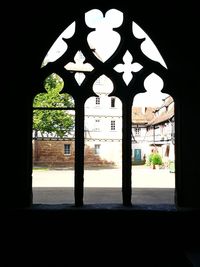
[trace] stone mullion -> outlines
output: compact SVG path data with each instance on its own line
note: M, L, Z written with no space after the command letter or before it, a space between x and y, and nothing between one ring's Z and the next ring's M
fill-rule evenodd
M132 121L131 117L132 102L130 101L122 101L123 105L122 110L123 119L122 124L123 125L122 132L122 193L123 205L128 206L132 205L131 204L132 190L132 184L131 179L132 173L131 175L132 167L132 163L131 159L132 155L131 140L131 133Z
M84 177L84 102L83 100L79 98L79 99L75 100L75 182L74 192L75 200L75 206L82 206L83 204L83 197Z

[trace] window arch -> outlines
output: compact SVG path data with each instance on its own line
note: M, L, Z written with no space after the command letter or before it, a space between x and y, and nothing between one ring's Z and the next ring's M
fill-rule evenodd
M47 62L48 57L45 58L41 68L41 80L55 72L62 78L64 85L60 93L70 94L74 98L75 120L75 190L75 206L83 206L84 170L84 106L87 99L97 96L93 89L93 84L103 75L107 76L113 83L113 90L108 96L120 98L122 105L122 195L123 205L130 206L132 193L131 170L132 163L131 159L132 155L132 104L134 97L138 94L146 91L144 83L147 77L153 73L159 76L164 82L162 91L167 91L166 84L168 72L164 61L160 62L148 57L145 52L145 48L142 49L145 39L135 35L134 32L136 25L128 14L115 9L111 9L104 13L96 9L87 12L79 16L55 42L62 44L63 48L62 51L55 51L54 57ZM104 36L103 43L103 49L109 46L111 38L115 39L114 45L103 54L99 53L98 43L102 40L102 35L97 36L99 32L103 32ZM109 20L109 28L101 28L98 22L99 18L103 20L103 26ZM50 55L54 45L46 56ZM95 40L95 34L97 35Z

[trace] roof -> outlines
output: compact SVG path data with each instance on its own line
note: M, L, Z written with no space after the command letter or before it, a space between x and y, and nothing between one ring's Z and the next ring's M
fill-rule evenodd
M174 101L172 97L171 96L167 96L163 101L162 105L158 107L133 107L132 110L132 123L134 124L138 124L143 125L145 124L149 126L152 125L156 125L161 124L173 118L174 114ZM163 112L162 110L163 108Z
M144 107L146 108L138 107L133 107L132 110L132 123L135 124L147 124L154 118L155 114L154 115L155 108L151 107Z
M156 108L154 112L155 116L154 117L149 123L149 125L156 125L161 124L168 121L172 118L174 117L174 101L172 97L170 96L169 96L164 99L163 98L163 103L160 107ZM161 112L162 108L164 110Z

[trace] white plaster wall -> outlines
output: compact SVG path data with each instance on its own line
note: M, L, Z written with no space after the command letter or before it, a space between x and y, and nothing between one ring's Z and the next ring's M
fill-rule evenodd
M85 144L89 146L92 149L94 149L95 144L99 144L100 146L100 152L99 157L103 160L109 161L110 162L114 162L115 165L120 166L121 166L122 156L122 142L120 141L107 141L89 140L91 141L86 140Z

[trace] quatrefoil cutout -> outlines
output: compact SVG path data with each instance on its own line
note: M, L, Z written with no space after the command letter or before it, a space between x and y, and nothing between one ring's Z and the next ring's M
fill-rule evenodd
M123 60L124 64L117 64L114 68L114 70L120 73L122 72L123 74L122 76L124 81L126 84L127 85L129 84L133 77L133 72L137 72L141 70L143 67L142 65L136 62L133 63L133 58L129 51L127 50L124 56L123 55Z

